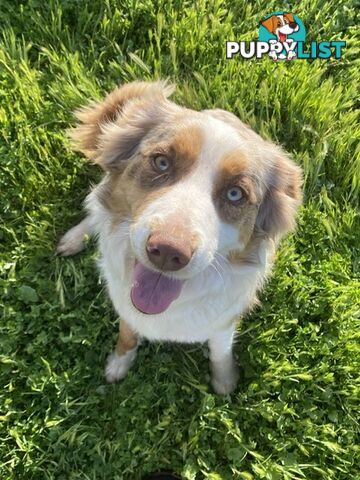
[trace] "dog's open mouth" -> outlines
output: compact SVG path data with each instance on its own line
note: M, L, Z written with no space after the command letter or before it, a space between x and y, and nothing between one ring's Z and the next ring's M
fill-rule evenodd
M133 273L131 293L131 299L134 306L143 313L150 314L158 314L163 312L169 307L171 303L179 297L184 281L176 279L170 278L161 273L153 271L147 268L140 263L136 262Z

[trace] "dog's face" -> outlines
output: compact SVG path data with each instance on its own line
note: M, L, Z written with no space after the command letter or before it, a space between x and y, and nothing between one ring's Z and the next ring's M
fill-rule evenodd
M260 23L270 32L274 34L278 37L280 41L285 41L287 36L299 30L299 26L296 22L292 13L285 13L281 15L273 15Z
M296 209L300 202L301 170L294 165L278 147L263 140L230 113L217 110L198 112L181 107L166 99L171 90L163 84L133 83L115 91L103 102L77 114L84 124L75 129L73 136L81 150L108 172L108 179L101 193L101 201L111 213L113 231L120 227L125 219L130 223L129 238L135 259L133 280L136 288L132 292L133 303L141 311L148 313L161 313L178 296L184 281L197 275L212 265L217 256L228 256L235 252L245 252L258 237L265 236L275 239L293 227ZM159 298L151 301L155 288Z
M261 196L261 187L256 181L256 177L233 129L208 115L187 111L182 117L164 118L158 128L154 128L149 137L142 140L137 152L115 186L112 200L114 209L125 200L132 223L130 237L136 258L145 266L167 271L172 277L184 279L194 276L205 269L214 259L216 252L225 255L232 249L244 249L253 231ZM166 249L165 255L160 254Z

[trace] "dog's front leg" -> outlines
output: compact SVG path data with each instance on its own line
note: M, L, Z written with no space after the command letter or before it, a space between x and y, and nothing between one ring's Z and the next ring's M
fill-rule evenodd
M78 224L66 232L61 238L57 246L56 253L61 256L69 256L74 255L79 252L83 250L85 246L84 241L86 237L92 235L91 221L89 216L88 216Z
M235 325L232 325L230 329L218 332L212 337L208 341L210 357L211 381L214 390L219 394L227 394L232 392L235 388L239 379L238 367L233 355L232 346L235 329Z
M125 321L121 319L119 327L119 334L115 350L108 358L105 372L106 380L111 383L124 378L126 376L136 357L137 349L139 340L137 335Z

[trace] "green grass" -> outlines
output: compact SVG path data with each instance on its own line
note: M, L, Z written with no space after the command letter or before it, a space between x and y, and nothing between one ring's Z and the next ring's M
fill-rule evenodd
M284 2L162 1L28 1L2 0L0 7L0 101L1 303L0 478L5 479L140 479L145 473L160 469L173 469L186 479L351 480L360 479L359 430L359 211L360 177L358 95L359 78L359 19L355 15L356 1L308 0L293 8ZM230 398L218 397L210 390L206 347L145 343L129 376L120 385L105 385L103 374L104 361L116 338L117 320L96 272L94 244L73 259L55 258L53 249L59 236L82 216L78 206L101 173L70 150L65 130L74 122L71 111L122 82L167 77L179 84L175 99L194 108L220 107L231 110L261 134L282 144L305 169L305 204L300 214L298 232L283 242L273 276L261 296L262 306L243 320L235 350L243 371L239 387ZM264 15L283 7L298 13L308 30L308 40L347 40L342 60L272 63L268 58L256 61L225 60L225 40L256 39L258 22Z

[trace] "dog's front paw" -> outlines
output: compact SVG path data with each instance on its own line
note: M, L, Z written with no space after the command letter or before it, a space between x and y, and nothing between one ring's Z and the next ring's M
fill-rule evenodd
M239 369L234 359L232 359L230 365L223 365L219 362L213 363L211 365L212 375L211 379L211 383L214 389L217 394L225 395L233 392L237 385L239 378Z
M125 378L136 356L136 347L123 355L119 355L115 352L109 355L106 366L105 371L105 376L108 383L112 383Z
M76 226L68 231L60 240L57 246L56 250L56 254L62 256L69 256L74 255L79 252L83 250L85 246L84 241L84 232Z

